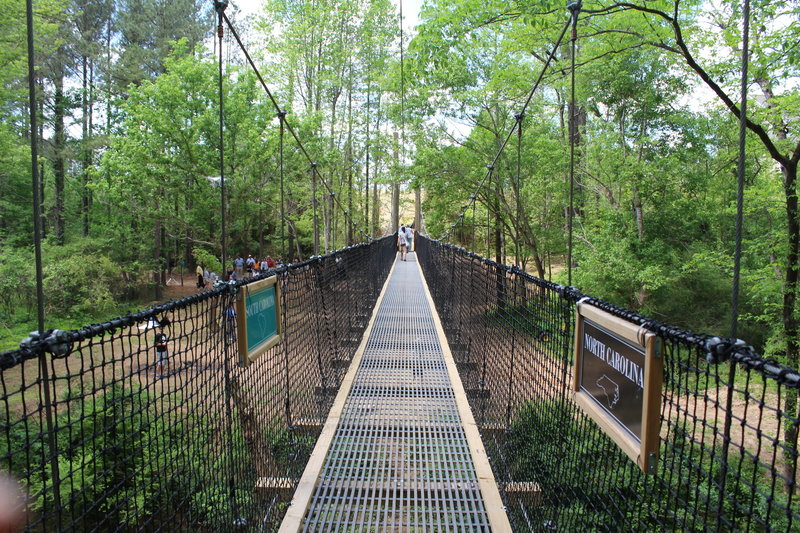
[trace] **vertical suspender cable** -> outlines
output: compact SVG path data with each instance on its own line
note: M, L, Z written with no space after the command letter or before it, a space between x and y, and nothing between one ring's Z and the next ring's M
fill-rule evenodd
M214 5L218 15L218 30L219 52L218 68L219 116L220 168L221 200L222 266L226 270L227 252L226 227L226 205L224 167L224 108L223 85L223 46L224 28L223 23L224 11L228 5L227 0L215 0ZM226 328L223 334L225 338L223 344L224 393L226 408L226 415L229 421L226 428L229 452L228 459L229 463L228 470L229 496L235 520L238 519L238 506L236 498L235 463L233 456L233 444L232 419L233 413L231 393L231 375L228 337L231 333L227 329L229 325L226 318ZM222 298L225 307L221 310L222 316L227 317L228 306L233 305L233 294Z
M366 124L365 173L365 227L370 235L371 235L369 220L369 195L370 161L370 113L371 81L368 76L367 83L366 116Z
M573 241L574 196L575 139L577 132L577 125L575 109L575 63L577 32L577 21L581 6L580 1L568 5L571 14L572 22L571 47L571 88L569 122L570 167L569 172L569 197L568 220L568 242L567 265L568 278L567 285L572 286Z
M401 129L401 138L399 169L401 169L401 182L405 175L404 169L405 157L405 114L404 110L405 104L404 61L404 38L403 15L403 1L399 0L400 30L400 65L401 77L400 81L401 87L400 113ZM397 226L391 231L398 231ZM399 204L398 207L397 205L399 219Z
M735 229L734 270L733 274L732 295L731 337L736 338L738 322L738 308L743 225L744 181L745 170L746 140L746 122L749 43L750 5L749 0L745 0L743 6L742 50L741 62L742 66L739 140L737 168L737 207ZM732 421L732 404L734 393L734 384L736 369L736 363L729 362L728 388L726 403L726 413L723 430L723 441L721 457L722 461L722 474L720 494L724 494L726 489L728 462L728 454ZM717 528L723 528L722 516L723 498L720 498L717 511Z
M285 243L285 206L284 183L284 133L285 111L279 111L278 116L280 124L279 129L279 171L280 193L280 220L281 255L284 262L287 262Z
M516 200L517 232L517 238L515 244L515 265L520 266L521 248L520 242L522 230L522 212L521 189L521 153L522 131L522 126L524 117L524 113L520 113L515 116L517 124L517 131L518 135L517 142L517 158L516 181L516 192L517 196Z
M742 249L744 187L746 140L746 122L748 65L750 5L749 0L745 0L743 8L743 32L741 88L740 120L739 135L739 150L737 168L737 201L736 226L732 299L731 335L734 339L737 335L738 317L738 309L740 274L740 266Z
M37 322L40 339L45 335L45 322L41 244L42 226L40 188L38 168L38 129L37 120L36 89L32 0L26 0L28 71L30 125L31 158L33 205L35 262L37 301ZM41 376L47 427L54 502L57 520L60 525L61 506L60 495L60 479L58 459L56 452L55 428L50 393L50 383L46 355L42 350L39 355L40 376Z
M476 244L476 221L477 215L476 211L477 205L474 195L471 199L473 209L472 222L472 230L471 247L472 251L477 249Z
M313 221L313 235L314 255L319 255L319 235L317 205L317 181L316 162L311 162L312 184L312 199Z
M26 0L27 18L28 71L30 129L32 185L33 201L34 233L35 265L37 294L37 314L39 333L43 336L45 328L42 261L41 252L41 202L39 194L37 119L34 49L33 22L32 4L31 0Z
M221 202L221 244L222 264L223 272L226 272L227 264L226 214L225 180L224 169L224 122L223 89L223 66L222 49L224 32L223 25L223 13L227 6L227 0L215 0L214 6L218 14L218 46L219 50L218 62L219 80L218 84L219 100L219 114L220 170Z
M490 199L492 194L491 191L494 166L495 165L491 164L487 166L488 170L488 179L486 193L486 206L487 210L486 225L486 258L491 257L491 212L490 205L491 201Z

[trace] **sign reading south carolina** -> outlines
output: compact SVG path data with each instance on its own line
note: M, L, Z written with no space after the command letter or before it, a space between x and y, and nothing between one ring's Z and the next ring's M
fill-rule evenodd
M582 340L583 362L581 370L580 388L587 393L637 440L641 439L645 359L644 350L613 335L589 320L585 318L581 332Z
M241 363L246 366L272 347L281 340L280 302L280 292L276 275L272 277L241 287L241 295L237 302L237 315L245 319L237 321L238 331L238 344Z

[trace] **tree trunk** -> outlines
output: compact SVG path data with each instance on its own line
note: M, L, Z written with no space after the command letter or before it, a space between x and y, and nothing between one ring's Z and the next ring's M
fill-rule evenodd
M393 176L392 184L391 227L390 232L396 232L399 227L399 205L400 189L398 181L399 180L399 176ZM394 131L394 157L395 163L399 169L401 163L399 157L399 150L398 133Z
M82 185L81 198L82 202L81 209L83 217L83 237L88 237L89 233L89 218L90 196L88 170L91 164L91 137L89 116L90 114L90 107L88 91L89 80L88 65L89 60L87 56L82 56L82 63L82 115L82 177L83 181Z
M162 285L163 281L162 280L163 266L161 256L161 247L162 227L161 220L159 217L155 222L153 235L154 239L153 253L154 269L153 279L154 283L154 296L155 300L160 301L163 295Z
M65 240L64 213L65 155L66 142L64 121L65 117L66 99L64 94L63 81L63 73L60 64L54 77L55 90L54 95L54 201L52 212L55 242L59 245L63 245Z
M287 218L288 239L287 252L287 256L285 259L286 262L293 262L292 256L295 255L294 247L295 243L295 231L293 222ZM299 253L296 254L299 256Z
M415 190L415 212L413 224L416 231L421 231L421 188L418 186Z
M329 200L329 209L331 221L331 249L335 251L337 244L337 226L338 214L335 208L335 198L334 193L330 193L328 198ZM333 186L333 178L331 181Z
M259 241L258 256L259 261L264 258L267 254L265 252L265 230L266 226L263 222L259 224L258 232L259 230L258 243ZM266 220L266 211L262 204L259 209L260 213L259 218L262 222Z
M39 174L40 177L39 182L40 216L41 238L45 239L47 231L47 217L45 207L45 170L44 159L41 158L42 162L40 163ZM41 76L37 81L37 86L39 95L38 102L38 112L39 116L38 129L38 153L42 155L42 146L44 135L44 88Z
M347 246L354 244L353 221L354 216L353 209L353 167L354 163L353 154L353 121L352 117L353 99L353 81L352 58L349 66L348 99L348 133L347 148L348 188L347 195L348 207L348 211L345 219L347 240Z
M331 215L329 207L329 202L323 200L322 204L323 206L322 213L323 211L324 237L324 248L327 253L331 248ZM330 201L330 196L326 195L328 198Z
M796 297L798 286L798 274L800 251L800 224L798 207L797 184L797 164L793 162L782 167L784 178L784 188L786 199L787 225L789 241L786 263L782 315L786 346L787 365L793 368L798 368L800 346L798 339L798 319L796 315ZM796 456L798 436L798 429L796 425L786 422L784 432L784 437L788 446L784 454L784 475L787 480L794 480L796 475L797 461ZM785 392L785 413L790 417L798 417L798 401L797 394L787 388Z
M379 199L378 188L377 184L373 183L373 188L372 192L373 196L372 225L372 236L380 236L381 234L379 223L380 204Z

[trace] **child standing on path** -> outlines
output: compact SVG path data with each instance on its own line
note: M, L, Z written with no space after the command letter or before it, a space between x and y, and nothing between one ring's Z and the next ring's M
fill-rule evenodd
M168 366L168 353L167 348L168 342L168 338L164 330L164 325L162 324L158 326L159 330L155 335L154 342L157 357L156 366L156 376L162 378L166 376L165 372Z

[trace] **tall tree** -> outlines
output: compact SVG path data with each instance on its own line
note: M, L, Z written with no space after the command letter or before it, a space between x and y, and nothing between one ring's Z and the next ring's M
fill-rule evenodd
M94 112L96 92L94 85L96 66L102 62L102 57L105 52L102 41L111 23L114 7L112 0L74 0L71 9L71 17L75 22L75 49L79 57L81 85L81 129L82 135L80 153L82 181L81 197L82 233L85 238L89 235L90 223L91 192L89 185L89 170L93 162L94 143L93 137Z
M117 91L124 94L129 84L139 84L144 80L150 80L164 72L166 58L171 50L171 43L185 38L191 47L199 43L212 30L212 3L199 0L123 0L117 6L117 27L119 32L118 53L119 57L112 70L112 76L116 83Z

